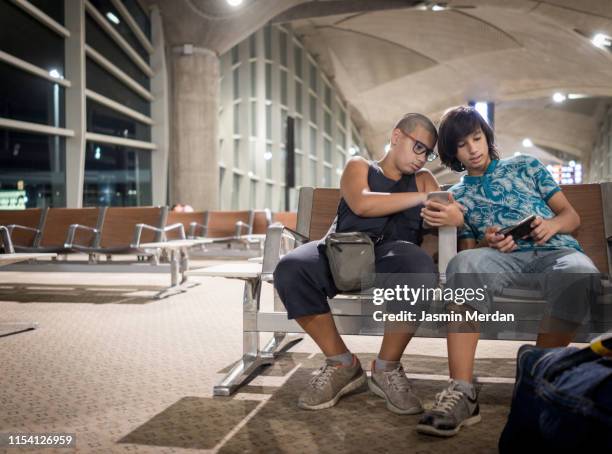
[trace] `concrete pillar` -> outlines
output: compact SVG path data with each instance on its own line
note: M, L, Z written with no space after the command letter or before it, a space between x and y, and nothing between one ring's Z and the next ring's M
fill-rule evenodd
M173 48L172 57L172 77L173 93L172 100L173 124L169 157L170 163L170 204L178 203L189 204L197 210L215 209L218 202L218 156L219 72L220 63L218 56L210 50L188 45Z

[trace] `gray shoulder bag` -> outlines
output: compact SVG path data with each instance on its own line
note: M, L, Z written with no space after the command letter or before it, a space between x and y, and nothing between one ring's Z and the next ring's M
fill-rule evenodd
M382 236L374 240L365 232L351 232L339 233L334 231L338 220L336 219L325 238L325 251L336 288L341 291L350 292L369 288L374 285L375 277L375 255L374 248L375 244L382 240L387 232L392 216L391 214L384 227Z

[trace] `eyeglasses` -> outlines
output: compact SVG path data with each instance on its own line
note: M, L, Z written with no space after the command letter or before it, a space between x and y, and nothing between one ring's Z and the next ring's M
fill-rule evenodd
M427 147L426 145L409 134L405 133L403 130L399 129L402 134L411 139L414 143L413 150L417 155L426 154L426 158L428 162L434 161L439 155L432 149Z

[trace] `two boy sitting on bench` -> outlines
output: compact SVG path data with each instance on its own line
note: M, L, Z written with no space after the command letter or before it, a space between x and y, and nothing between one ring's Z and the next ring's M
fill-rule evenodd
M341 198L337 215L337 232L362 231L377 239L375 250L377 275L417 274L432 277L423 286L435 287L435 268L432 258L420 248L424 220L432 227L451 225L460 227L460 252L447 266L448 287L461 287L463 273L480 276L479 285L495 290L509 284L511 273L545 273L553 270L558 277L549 298L553 300L569 290L583 300L589 279L567 279L568 274L581 276L599 272L570 234L580 223L578 216L544 167L535 159L522 156L499 161L492 130L473 108L459 107L448 112L441 120L438 148L443 163L457 171L467 170L467 176L450 190L458 201L446 204L427 199L427 194L440 189L432 173L422 168L426 161L436 159L434 148L438 139L436 128L426 116L413 113L405 115L393 128L389 150L381 160L369 162L357 156L347 163L340 184ZM386 400L387 409L399 414L415 414L423 412L421 401L413 392L399 360L418 325L413 323L400 330L386 324L381 349L371 368L371 377L368 381L357 357L350 352L337 331L327 300L338 293L332 278L322 242L311 242L297 248L282 258L274 273L274 284L290 318L295 319L317 344L326 357L326 362L299 397L298 404L303 409L317 410L334 406L342 396L360 388L367 382L373 392ZM450 378L447 388L437 395L433 408L425 413L417 426L418 432L451 437L463 426L480 422L476 389L472 382L475 351L479 336L477 325L471 332L449 332L447 338ZM535 212L530 239L515 239L497 233L501 226L512 224ZM550 347L565 345L571 341L571 333L563 335L539 335L538 345ZM574 328L578 322L565 314L554 313L547 320L565 320ZM492 302L487 298L473 309L486 314ZM387 227L387 219L393 215L392 229ZM506 280L494 276L507 276Z

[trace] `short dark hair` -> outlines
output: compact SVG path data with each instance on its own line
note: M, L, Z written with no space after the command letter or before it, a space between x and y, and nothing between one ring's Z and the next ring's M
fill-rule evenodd
M438 133L434 124L429 118L424 115L417 113L407 113L398 121L394 127L394 129L399 129L409 134L413 132L416 128L419 125L429 132L433 136L434 140L434 145L438 138Z
M438 153L443 164L455 171L460 172L464 171L466 167L457 159L457 143L466 136L481 128L487 140L489 155L492 160L498 160L499 156L495 142L493 130L480 114L473 107L465 106L458 106L444 113L440 121L439 132Z

